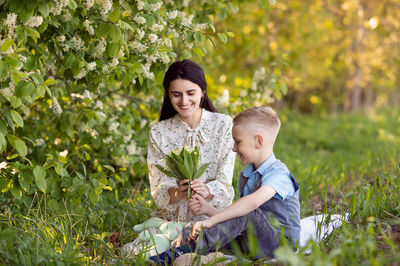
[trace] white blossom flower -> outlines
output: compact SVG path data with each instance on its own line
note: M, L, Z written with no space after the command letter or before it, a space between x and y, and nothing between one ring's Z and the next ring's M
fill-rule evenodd
M66 39L65 35L59 35L61 36L57 36L56 39L57 41L61 43L65 41Z
M88 32L89 34L93 36L94 34L94 30L92 26L91 27L91 22L89 20L85 20L83 23L83 25Z
M224 89L223 93L218 99L218 100L222 105L227 106L229 103L229 96L230 98L229 91L226 89Z
M107 118L106 114L100 111L96 112L97 115L100 120L103 121Z
M261 69L256 70L253 77L253 81L257 83L265 79L266 77L266 71L264 67L259 68Z
M172 40L168 38L164 38L162 42L162 45L169 46L167 47L172 47Z
M136 50L141 53L145 52L147 48L147 46L136 41L134 41L128 45L130 46L130 47Z
M118 59L117 58L113 58L113 59L110 65L112 67L116 67L119 63Z
M154 79L154 73L150 72L150 68L151 64L147 63L146 64L141 66L142 68L142 72L145 78L152 79L150 80Z
M95 70L97 65L96 62L92 61L94 62L90 62L88 65L88 70L91 71Z
M39 139L35 139L35 146L40 146L44 144L45 144L45 140L42 138L37 138Z
M55 15L60 15L65 8L66 7L68 6L69 2L69 0L55 0L55 5L51 8L50 12Z
M153 24L150 29L155 32L159 32L163 30L164 28L165 27L159 24Z
M102 56L106 49L106 40L103 38L101 38L99 42L96 46L94 53L93 51L93 56L94 58L98 58L102 57Z
M126 143L130 141L132 137L132 135L130 134L128 135L123 137L124 142Z
M193 47L193 43L186 42L186 47L190 49L194 48Z
M143 9L145 5L145 3L143 1L139 0L136 1L137 5L137 9L140 11L143 10Z
M151 43L152 43L156 42L158 38L156 34L149 34L148 38Z
M102 18L103 20L107 20L108 16L108 14L112 8L113 2L112 4L112 0L102 0L101 6L101 10Z
M129 156L130 155L138 154L138 150L135 142L133 141L127 146L126 147L126 148L128 152Z
M167 12L167 18L171 20L172 20L176 18L178 14L178 11L176 10L172 10L174 11Z
M87 72L86 68L82 68L78 74L73 77L77 80L81 79L86 76Z
M86 10L88 10L93 7L94 3L95 5L95 0L86 0L86 8L85 6Z
M144 17L136 15L133 19L136 23L140 24L144 24L146 23L146 19Z
M106 144L108 144L112 142L112 136L108 136L107 138L103 139L103 142Z
M93 99L92 94L90 91L86 90L85 90L83 94L83 96L91 100Z
M7 87L4 88L0 90L2 95L5 97L9 97L13 96L13 92Z
M109 127L109 131L112 131L116 133L118 132L117 130L120 124L117 122L112 122Z
M208 24L207 23L204 23L200 24L196 24L195 27L195 29L193 30L198 31L204 31L208 28Z
M75 50L80 51L84 51L85 49L85 44L83 40L78 36L75 36L70 40L71 42L74 46Z
M251 90L256 91L257 89L257 83L253 81L251 84Z
M247 90L244 90L244 89L240 91L240 96L242 97L246 97L247 95Z
M160 55L162 63L164 64L168 64L170 61L170 60L169 56L165 53L161 53Z
M40 16L33 16L31 17L26 21L24 25L32 28L35 27L36 27L40 26L43 22L43 18Z
M68 150L65 150L61 152L58 154L62 157L66 157L68 154Z
M149 7L149 9L154 12L158 11L162 5L162 2L158 2L154 4L150 4Z
M57 99L53 95L52 99L51 108L54 114L58 115L57 116L61 115L63 111Z
M61 139L60 138L56 138L54 141L54 144L57 145L61 144Z
M9 13L8 12L7 17L4 23L4 24L9 27L7 28L11 28L15 27L17 16L15 13Z
M0 163L0 171L2 169L6 169L7 167L7 162L4 161Z
M140 40L144 37L145 33L144 31L138 28L136 32L136 39L139 40Z
M99 100L97 100L95 105L94 108L95 109L103 109L103 102Z
M191 15L187 16L189 17L183 17L181 23L183 26L189 27L192 23L193 17L195 16Z

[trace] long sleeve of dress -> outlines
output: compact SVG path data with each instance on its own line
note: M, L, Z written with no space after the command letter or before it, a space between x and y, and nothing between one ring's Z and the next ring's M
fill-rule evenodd
M168 189L173 187L177 187L176 179L167 176L158 170L155 166L157 164L163 164L164 153L161 151L156 142L152 131L151 130L149 135L148 150L148 157L147 159L149 172L151 192L153 197L155 201L156 206L160 209L164 209L169 213L175 213L177 209L177 204L169 204L170 198L168 191Z
M230 205L234 197L234 190L232 186L232 180L234 168L235 158L236 153L232 152L233 144L233 139L231 134L232 124L230 119L225 126L221 141L221 153L219 157L215 179L214 181L209 182L206 184L210 190L210 193L215 196L209 203L213 206L219 209L223 209Z

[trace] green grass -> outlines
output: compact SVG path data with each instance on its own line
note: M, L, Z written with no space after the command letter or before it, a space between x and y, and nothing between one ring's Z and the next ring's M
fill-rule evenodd
M275 151L276 157L285 162L301 185L301 216L328 213L350 213L349 222L336 230L320 244L310 243L311 254L303 256L301 249L298 255L294 255L288 247L281 247L277 252L278 262L294 265L398 265L400 260L400 111L398 108L367 114L340 114L335 116L327 114L311 115L304 115L286 111L281 111L282 128L276 144ZM134 240L136 236L131 227L147 219L154 205L151 199L147 180L138 184L133 184L117 194L113 192L105 193L97 206L83 205L78 209L72 209L67 203L59 202L63 208L54 213L46 206L46 199L41 193L33 197L14 201L9 193L1 194L0 203L0 264L9 265L34 264L52 265L111 264L121 265L126 264L144 265L145 261L140 257L129 259L120 258L117 246ZM235 169L235 177L244 166L237 162ZM236 187L237 178L233 181Z

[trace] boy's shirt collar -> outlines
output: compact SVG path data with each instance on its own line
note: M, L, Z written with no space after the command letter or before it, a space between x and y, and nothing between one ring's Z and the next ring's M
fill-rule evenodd
M254 164L249 164L243 171L243 176L247 178L248 178L253 174L258 172L261 175L277 160L274 154L273 154L259 166L258 169L255 170Z

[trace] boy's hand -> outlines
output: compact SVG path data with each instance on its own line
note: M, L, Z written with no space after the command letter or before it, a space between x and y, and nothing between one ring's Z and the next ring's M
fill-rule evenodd
M194 179L196 180L191 181L191 187L193 191L201 196L205 199L207 200L211 200L213 197L213 196L210 192L209 188L199 179Z
M209 214L209 210L210 206L203 198L202 196L198 194L194 194L191 198L188 203L188 206L193 215L197 216L205 214L205 215L210 216Z
M189 237L188 241L192 240L195 241L196 241L200 233L201 229L209 229L213 226L210 220L203 220L205 221L200 221L193 224Z
M178 185L177 196L179 199L186 199L186 198L188 194L188 179L184 179L186 180L182 180L178 181Z

